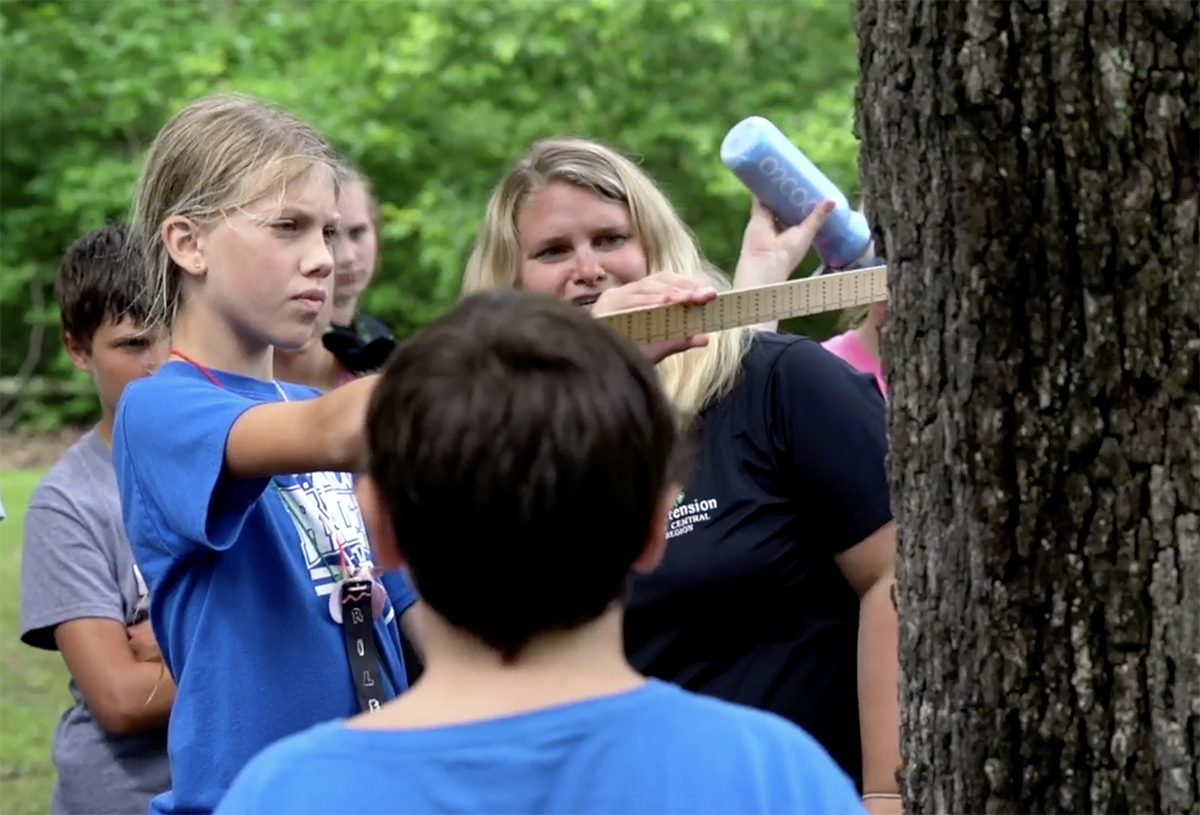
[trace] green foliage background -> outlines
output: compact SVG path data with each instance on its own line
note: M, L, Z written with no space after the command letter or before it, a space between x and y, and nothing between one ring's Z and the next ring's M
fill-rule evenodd
M4 2L0 16L0 377L13 377L26 359L34 324L45 325L41 356L32 373L51 380L80 379L59 347L52 286L58 257L73 238L105 221L124 219L141 159L159 126L189 100L212 91L236 88L280 103L318 127L373 178L385 216L383 268L363 304L403 335L445 309L458 295L461 269L491 189L510 163L538 137L567 133L602 139L635 156L661 184L714 262L731 270L749 209L749 195L717 159L724 132L743 117L757 113L773 120L851 197L857 186L852 92L857 73L852 0L304 0L82 0L78 2ZM25 391L18 406L26 421L45 426L87 420L95 411L91 396L40 398ZM787 326L822 338L832 332L835 314Z

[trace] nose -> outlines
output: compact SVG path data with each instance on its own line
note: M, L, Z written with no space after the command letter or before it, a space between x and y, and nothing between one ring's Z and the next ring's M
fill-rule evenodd
M589 247L577 251L575 257L576 261L572 276L575 282L585 285L593 285L605 277L606 273L596 253Z
M315 239L307 243L303 260L303 269L306 276L321 278L329 276L333 271L335 263L335 250L338 246L338 239L327 240L324 234L318 233Z

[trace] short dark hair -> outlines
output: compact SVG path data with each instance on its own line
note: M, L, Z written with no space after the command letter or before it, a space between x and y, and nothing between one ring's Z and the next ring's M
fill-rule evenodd
M367 417L367 470L375 482L415 586L425 602L451 624L475 636L510 663L537 634L576 628L600 616L615 600L623 599L632 566L646 544L663 491L681 472L676 417L649 361L632 344L578 306L544 295L518 290L496 290L473 295L399 344L374 391Z
M76 240L63 255L58 268L55 287L62 329L89 351L95 333L106 320L117 321L127 316L139 323L146 322L147 310L142 300L141 277L137 272L127 224L108 224L91 231Z

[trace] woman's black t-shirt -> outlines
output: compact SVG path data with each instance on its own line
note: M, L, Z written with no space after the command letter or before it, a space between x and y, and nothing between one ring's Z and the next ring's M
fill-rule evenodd
M655 572L636 578L626 613L626 646L632 664L642 672L691 690L778 714L804 727L861 786L861 760L856 669L859 601L831 558L858 543L892 520L885 471L886 437L884 401L872 376L860 373L810 339L788 334L761 333L753 340L734 388L702 413L695 445L694 470L668 521L666 558Z

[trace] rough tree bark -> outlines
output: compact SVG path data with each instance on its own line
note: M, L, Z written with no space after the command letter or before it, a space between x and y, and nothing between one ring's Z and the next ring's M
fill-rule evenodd
M902 695L905 761L901 782L909 812L1200 812L1200 257L1198 253L1198 11L1194 2L971 2L862 0L858 10L861 74L857 103L865 207L888 261L891 308L883 342L890 388L891 478L900 535L897 601L902 621Z

